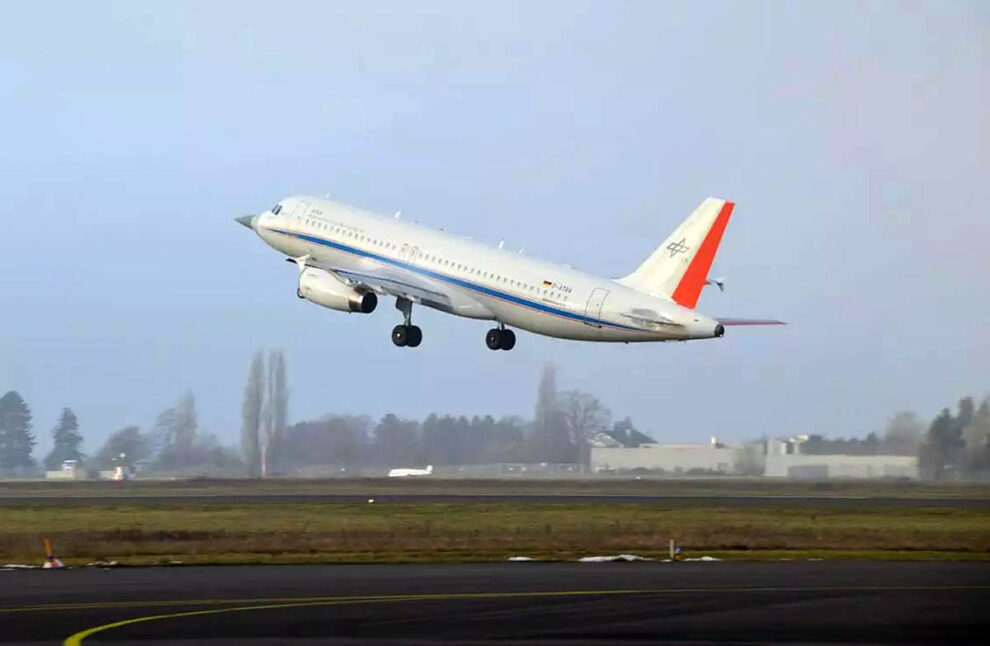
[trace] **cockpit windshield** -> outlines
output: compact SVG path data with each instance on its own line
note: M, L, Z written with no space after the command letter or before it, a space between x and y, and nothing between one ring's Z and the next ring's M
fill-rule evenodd
M277 203L276 206L271 209L272 214L274 215L278 215L281 211L282 207L281 203Z

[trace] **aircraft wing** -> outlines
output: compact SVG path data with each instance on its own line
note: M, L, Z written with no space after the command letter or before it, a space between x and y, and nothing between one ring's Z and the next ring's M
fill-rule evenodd
M451 297L442 284L427 278L397 268L383 267L377 264L360 270L340 269L306 258L304 266L320 269L329 273L346 284L356 287L364 287L378 293L383 293L421 303L426 302L450 307ZM300 259L289 259L289 261L299 263Z
M786 322L774 319L760 319L738 318L716 318L715 320L719 323L725 326L749 326L772 325L786 325Z

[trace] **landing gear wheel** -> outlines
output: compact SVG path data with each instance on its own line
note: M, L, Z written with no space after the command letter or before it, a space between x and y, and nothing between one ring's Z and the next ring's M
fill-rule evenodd
M408 326L406 345L409 347L415 347L419 346L422 340L422 330L417 326Z
M516 340L514 332L508 329L502 329L500 336L500 342L499 349L507 351L514 348Z
M496 328L493 328L487 332L485 339L487 347L492 350L497 350L501 348L502 331Z
M408 336L409 330L405 325L398 325L393 328L391 335L392 342L397 346L401 347L407 345L409 340Z
M297 288L296 294L298 298L303 299L304 297L302 293L300 288Z

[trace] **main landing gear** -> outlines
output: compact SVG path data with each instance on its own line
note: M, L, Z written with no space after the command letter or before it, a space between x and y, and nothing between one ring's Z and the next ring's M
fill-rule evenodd
M490 350L511 350L515 345L515 335L513 331L505 328L501 323L499 328L494 328L488 331L485 338L486 344Z
M411 324L411 320L412 302L407 299L399 297L396 301L396 307L404 316L404 324L398 325L393 328L391 335L392 342L397 346L402 347L415 347L419 346L422 340L422 329Z

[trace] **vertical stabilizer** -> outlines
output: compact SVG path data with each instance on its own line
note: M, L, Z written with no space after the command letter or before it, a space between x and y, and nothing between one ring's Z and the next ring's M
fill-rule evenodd
M688 218L632 273L618 281L625 286L652 294L665 296L686 307L694 309L704 286L718 247L734 206L733 202L715 198L708 198L702 202Z

